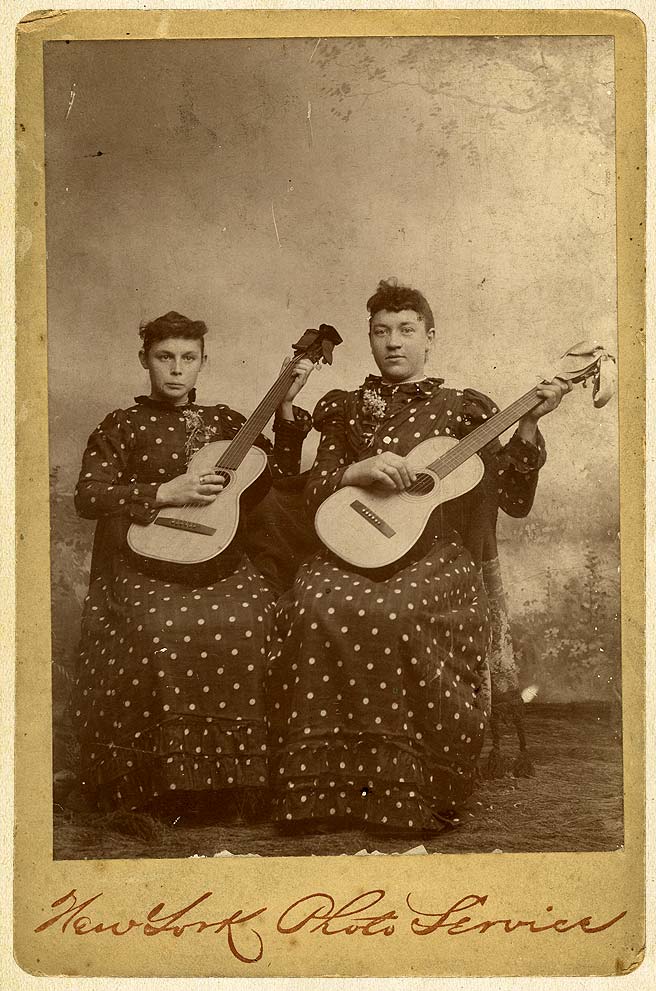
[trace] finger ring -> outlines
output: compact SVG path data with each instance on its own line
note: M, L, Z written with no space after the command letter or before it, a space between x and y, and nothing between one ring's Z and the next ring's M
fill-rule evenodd
M206 477L205 475L201 475L200 478L200 484L206 484Z

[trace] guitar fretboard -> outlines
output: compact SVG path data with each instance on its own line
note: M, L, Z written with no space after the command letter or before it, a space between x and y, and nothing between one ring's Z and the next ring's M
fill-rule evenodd
M239 467L248 451L269 421L287 392L292 381L294 371L297 363L293 360L281 373L276 381L251 415L242 426L217 463L215 467L235 470Z
M542 401L537 394L538 387L534 387L508 407L477 427L444 455L427 467L432 470L441 478L446 478L449 474L501 434Z

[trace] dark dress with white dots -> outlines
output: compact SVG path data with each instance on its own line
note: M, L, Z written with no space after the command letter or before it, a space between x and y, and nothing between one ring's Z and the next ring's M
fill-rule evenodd
M270 768L276 819L301 826L304 819L343 820L385 829L421 830L433 828L472 792L475 766L489 713L488 608L479 568L487 517L499 506L512 516L526 516L532 504L539 470L545 458L542 437L535 447L515 435L504 448L496 441L485 449L486 479L472 494L435 511L421 540L407 557L382 572L359 572L323 550L301 568L292 589L279 600L267 687L270 719ZM358 391L332 391L317 405L314 422L322 437L306 491L311 512L338 487L347 465L388 449L404 456L421 440L436 434L462 437L497 411L491 400L477 392L444 388L438 378L392 386L371 375Z
M267 788L267 757L263 675L273 624L274 595L243 551L240 535L212 571L185 583L154 574L128 551L125 538L131 522L149 523L156 517L155 495L159 485L184 472L193 453L209 441L233 438L246 418L224 405L178 407L140 396L132 407L111 412L89 438L75 495L76 508L81 516L98 519L88 594L84 609L79 660L71 711L80 745L82 788L93 803L102 809L137 809L174 792L247 790L250 795ZM257 442L268 454L273 477L298 472L303 439L311 426L309 414L295 407L295 422L275 421L275 447L263 436Z

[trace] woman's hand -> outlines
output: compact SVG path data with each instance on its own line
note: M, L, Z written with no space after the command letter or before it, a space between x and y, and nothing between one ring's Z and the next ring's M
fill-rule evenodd
M365 487L379 485L391 490L403 491L411 486L416 480L416 471L405 458L391 452L384 453L348 466L342 477L342 485L357 485Z
M219 476L209 472L202 474L195 472L187 472L159 486L156 495L156 504L162 506L176 506L209 504L215 501L216 497L222 490L224 486L224 480Z
M292 420L294 419L292 404L293 400L305 385L310 374L314 368L314 364L309 358L305 358L298 361L293 372L293 378L288 390L278 410L279 414L283 419ZM286 357L281 367L281 372L289 365L292 359Z
M555 377L552 381L541 384L537 390L537 395L543 401L519 421L518 433L521 438L533 443L537 433L537 423L540 418L556 409L560 404L564 395L572 391L572 383Z

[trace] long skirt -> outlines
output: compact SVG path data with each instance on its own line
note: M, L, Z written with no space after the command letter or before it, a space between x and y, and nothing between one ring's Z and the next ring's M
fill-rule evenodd
M435 828L438 817L451 814L471 792L489 710L489 675L486 658L489 634L487 602L480 577L471 557L458 541L441 537L424 557L381 580L351 570L323 551L302 567L291 590L277 602L276 632L267 679L269 720L269 764L275 819L284 822L339 819L386 829L420 830Z
M138 809L175 792L220 792L248 789L250 793L268 791L264 672L272 638L274 597L247 557L242 557L234 573L198 588L145 576L123 559L112 562L112 572L92 579L85 606L77 678L70 711L80 744L83 790L102 809Z

